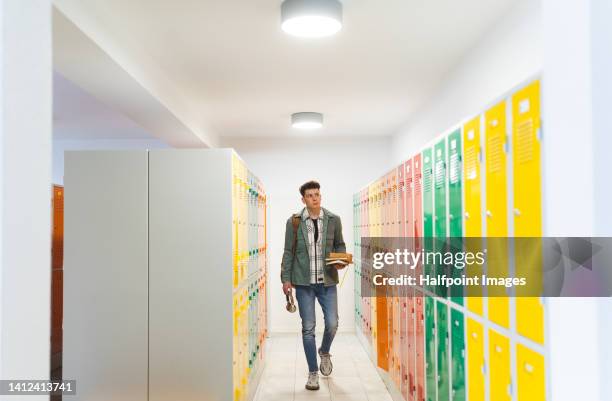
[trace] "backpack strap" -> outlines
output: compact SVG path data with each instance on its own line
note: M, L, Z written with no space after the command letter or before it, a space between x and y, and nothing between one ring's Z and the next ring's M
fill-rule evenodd
M294 240L293 242L292 253L295 259L295 256L296 249L297 243L297 232L300 222L301 218L299 214L293 214L292 217L292 221Z

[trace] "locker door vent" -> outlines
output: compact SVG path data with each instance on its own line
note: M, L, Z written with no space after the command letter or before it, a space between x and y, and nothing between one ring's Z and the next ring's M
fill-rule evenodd
M450 167L449 165L450 170L450 174L449 178L450 184L455 184L459 181L460 173L460 162L458 153L455 152L450 155Z
M430 192L432 189L432 173L431 168L427 168L424 172L424 180L423 191L426 192Z
M490 153L487 155L488 163L488 173L496 173L502 171L503 152L503 148L502 137L498 135L493 135L488 138L488 147L487 151Z
M438 188L443 188L445 185L445 164L443 160L439 160L436 162L435 173L435 187Z
M533 159L534 146L533 120L529 119L517 125L516 130L517 135L516 136L517 143L516 144L517 162L521 164L529 162Z
M465 151L465 157L466 179L472 180L477 178L477 162L478 158L477 151L477 146L468 146Z

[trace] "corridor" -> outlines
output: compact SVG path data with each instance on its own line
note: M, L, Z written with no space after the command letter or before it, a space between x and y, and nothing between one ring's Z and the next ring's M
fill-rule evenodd
M343 401L392 401L391 396L365 351L354 334L348 333L339 333L334 340L331 351L333 366L333 373L328 377L320 376L320 391L307 391L304 386L307 378L307 366L300 335L296 334L273 334L269 340L265 369L255 398L256 401L296 401L313 400L320 401L324 400ZM321 334L317 334L317 341L320 341Z

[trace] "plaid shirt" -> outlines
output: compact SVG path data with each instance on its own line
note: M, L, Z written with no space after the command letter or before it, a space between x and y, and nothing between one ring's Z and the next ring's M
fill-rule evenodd
M324 275L323 270L325 266L324 263L324 257L322 253L322 227L323 209L321 208L319 216L316 221L318 226L318 236L316 244L314 238L314 221L310 217L307 208L304 208L301 217L306 224L308 235L308 243L310 259L310 284L324 283Z

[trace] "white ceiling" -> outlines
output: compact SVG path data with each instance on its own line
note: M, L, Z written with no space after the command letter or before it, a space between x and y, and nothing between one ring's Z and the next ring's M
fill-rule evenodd
M82 139L86 140L97 139L152 139L151 135L139 125L116 110L98 100L58 73L53 73L53 139Z
M341 32L332 38L304 40L288 36L280 30L280 0L86 0L56 0L64 10L77 7L113 35L118 42L137 46L168 78L194 110L201 115L219 136L287 136L296 134L289 126L291 112L316 111L325 114L325 128L319 132L325 135L393 135L430 98L459 60L508 10L517 0L344 0L344 26Z

